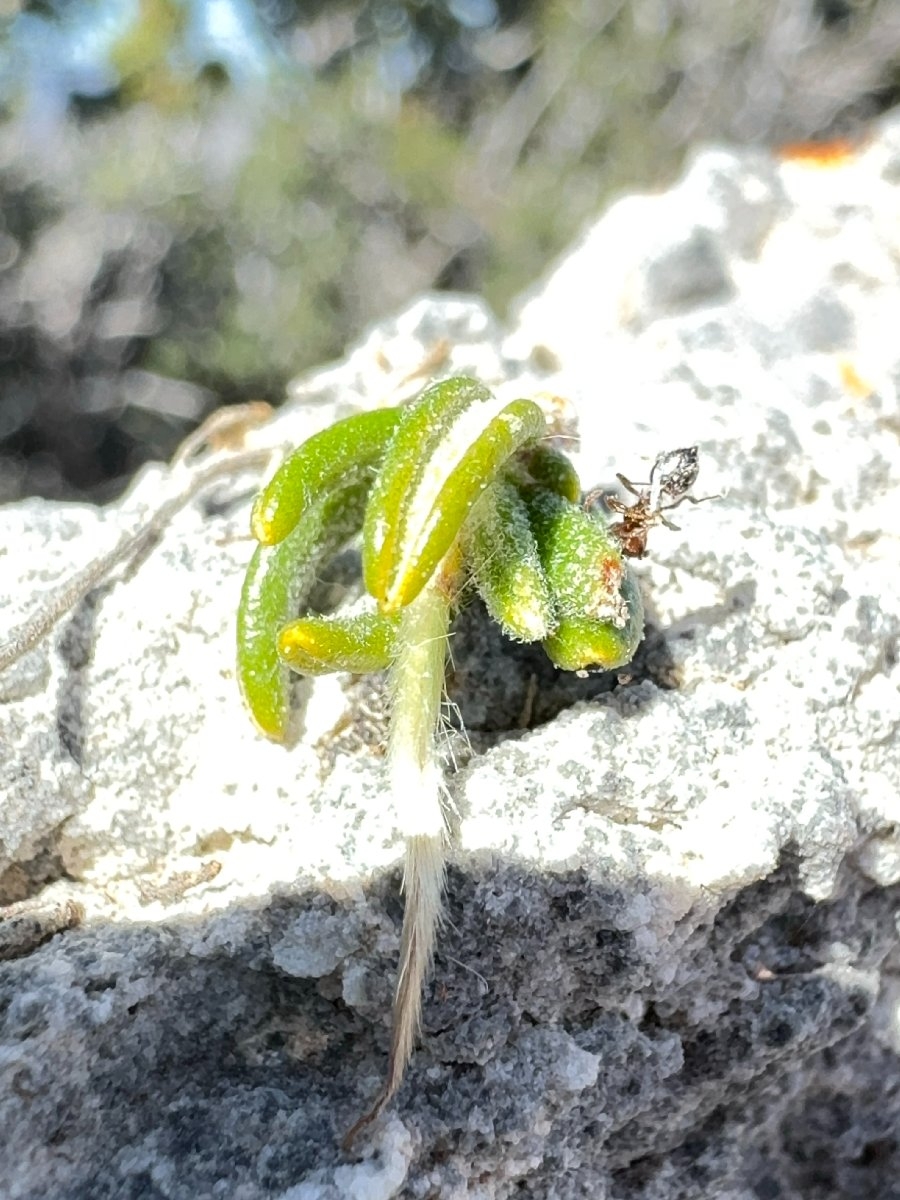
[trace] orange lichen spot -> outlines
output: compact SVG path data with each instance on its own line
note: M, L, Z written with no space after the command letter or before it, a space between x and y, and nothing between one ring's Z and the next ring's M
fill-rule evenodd
M835 168L843 166L855 159L864 146L863 139L837 138L825 141L815 141L788 143L780 147L777 152L782 161L796 162L818 168Z
M838 365L839 373L842 386L849 395L857 399L866 400L872 396L876 390L874 386L859 374L852 362L847 359L840 359Z

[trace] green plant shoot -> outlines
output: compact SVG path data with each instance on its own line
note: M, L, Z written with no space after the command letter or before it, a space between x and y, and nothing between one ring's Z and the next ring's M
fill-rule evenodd
M579 479L567 457L543 444L548 432L542 410L530 400L500 401L472 378L452 378L429 387L411 404L350 417L308 440L282 464L253 506L252 529L260 544L247 571L238 617L238 674L245 701L260 731L276 741L285 739L290 715L289 668L309 676L331 671L389 670L392 702L386 780L406 840L405 905L390 1057L384 1084L370 1111L351 1129L345 1141L378 1115L400 1086L420 1023L422 986L432 958L442 907L446 829L442 802L443 780L435 745L442 698L450 622L465 597L476 591L506 635L519 641L540 642L557 667L569 670L612 670L629 662L644 632L640 594L617 539L602 516L582 507ZM304 611L316 570L361 532L364 581L371 605L363 614L321 616Z

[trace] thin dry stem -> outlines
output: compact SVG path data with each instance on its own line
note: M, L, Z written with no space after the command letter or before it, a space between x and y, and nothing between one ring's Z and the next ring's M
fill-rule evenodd
M264 417L260 405L248 405L228 412L225 418L218 411L182 444L173 459L170 494L143 518L137 529L123 535L110 551L99 556L57 588L39 598L37 610L31 617L10 632L0 645L0 671L10 666L32 649L53 629L60 619L105 579L116 567L137 557L165 528L181 508L212 482L247 469L263 469L270 460L272 451L268 449L238 450L213 450L204 458L200 452L201 448L215 446L226 430L232 440L238 429L245 430Z

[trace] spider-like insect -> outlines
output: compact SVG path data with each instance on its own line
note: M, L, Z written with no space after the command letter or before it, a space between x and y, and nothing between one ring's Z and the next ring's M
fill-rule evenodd
M617 478L623 487L638 499L630 504L598 489L585 497L585 506L590 508L596 500L602 499L609 511L621 516L621 520L611 525L609 530L618 542L624 555L633 558L645 557L650 529L659 524L676 531L680 529L663 514L681 505L686 500L695 505L713 497L696 498L688 494L699 474L699 456L697 446L692 446L662 453L658 455L651 469L649 481L645 483L634 483L621 473L617 473Z

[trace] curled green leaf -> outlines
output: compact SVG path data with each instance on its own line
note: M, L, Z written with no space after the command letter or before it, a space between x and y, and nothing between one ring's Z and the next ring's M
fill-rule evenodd
M551 446L544 444L538 444L523 450L510 465L507 472L512 479L522 485L535 485L551 491L573 503L579 503L582 493L581 484L576 469L567 455Z
M546 427L540 408L529 400L499 401L472 379L455 378L428 388L406 412L389 446L370 497L364 526L363 559L365 584L384 612L394 612L411 602L426 584L456 538L474 504L517 450L541 437Z
M278 656L294 671L307 675L318 675L341 671L364 673L388 667L395 655L397 634L400 621L399 615L390 616L379 613L365 613L347 617L333 616L306 616L290 623L280 631L277 641Z
M312 436L284 461L254 502L251 518L251 531L262 545L273 545L281 542L325 495L369 475L381 460L388 442L398 426L402 410L394 407L353 415Z
M464 551L474 583L490 614L510 638L527 642L543 640L556 626L554 601L539 556L527 505L515 485L506 479L500 479L490 486L473 509L464 534Z
M588 513L552 492L543 490L530 494L528 505L539 554L557 610L559 625L542 644L556 665L566 670L613 669L630 661L643 633L643 613L639 592L619 547L601 516Z
M624 625L612 620L570 616L561 619L556 629L542 644L547 654L557 667L572 671L595 670L614 670L630 662L643 636L643 607L637 583L628 567L619 589L619 597L623 605Z
M551 491L540 489L527 494L528 507L539 554L561 616L614 617L621 606L618 596L620 585L625 574L625 563L619 546L601 516L587 512Z
M237 616L237 675L246 704L258 728L271 739L281 741L285 739L290 708L289 671L278 656L277 639L281 627L295 615L304 595L314 582L319 565L329 558L361 528L369 484L365 482L355 484L320 500L306 512L304 519L278 546L258 546L246 571Z

